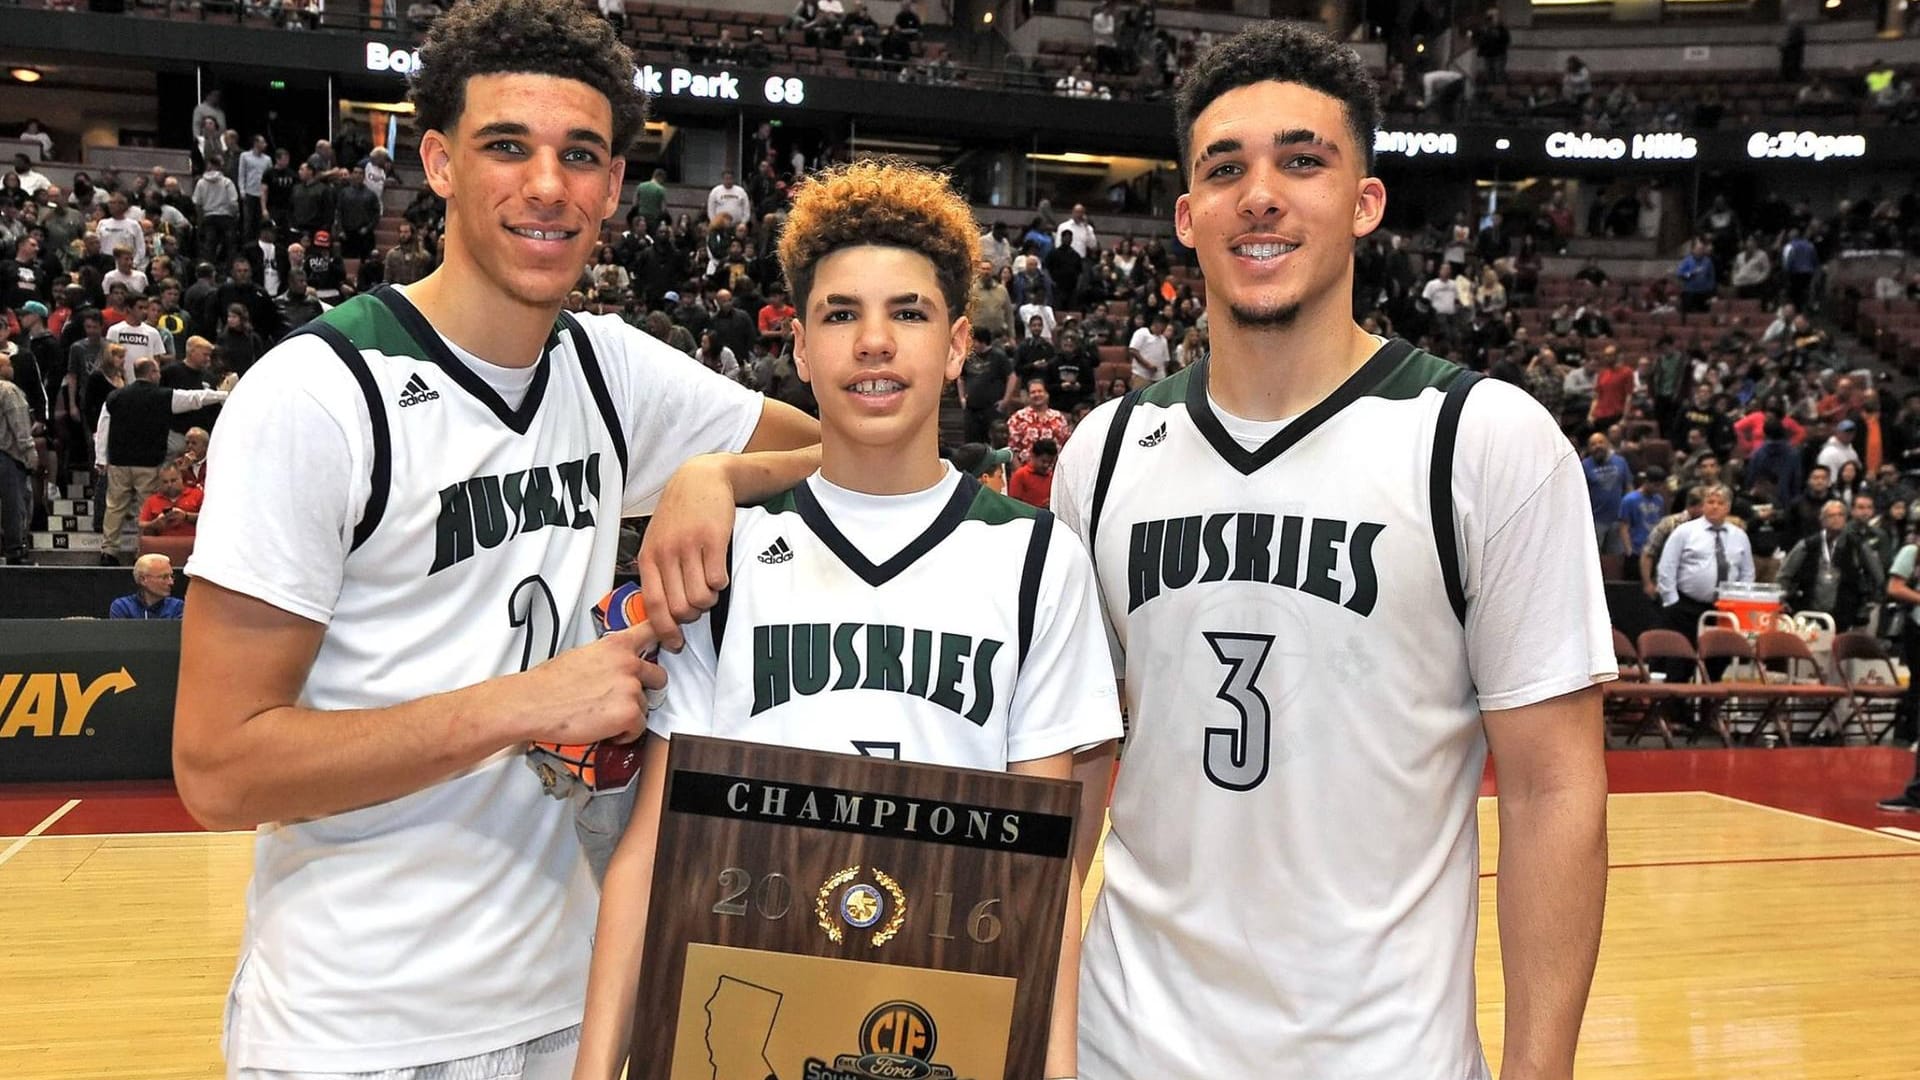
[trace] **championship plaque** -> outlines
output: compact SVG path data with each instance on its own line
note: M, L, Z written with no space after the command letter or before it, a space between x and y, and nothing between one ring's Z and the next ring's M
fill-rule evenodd
M634 1080L1035 1080L1042 1076L1070 871L1078 786L1068 782L687 736L672 739L628 1075Z

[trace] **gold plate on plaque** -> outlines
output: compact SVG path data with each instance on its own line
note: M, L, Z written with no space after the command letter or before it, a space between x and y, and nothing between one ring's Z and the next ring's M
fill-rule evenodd
M1004 1076L1017 979L695 943L688 946L671 1077L676 1080L995 1080Z

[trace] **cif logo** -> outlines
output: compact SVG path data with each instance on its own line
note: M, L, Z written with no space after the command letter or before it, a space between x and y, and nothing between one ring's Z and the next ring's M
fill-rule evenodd
M937 1033L931 1015L918 1004L902 1000L883 1003L871 1011L861 1025L859 1040L860 1051L859 1068L870 1076L887 1080L917 1080L932 1076L935 1070L931 1063L937 1040Z

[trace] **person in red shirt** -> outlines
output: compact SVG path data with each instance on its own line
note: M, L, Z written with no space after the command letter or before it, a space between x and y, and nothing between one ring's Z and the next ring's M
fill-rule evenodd
M785 351L785 346L791 339L791 324L797 313L787 301L784 289L776 285L770 289L768 302L759 310L757 324L763 347L776 356Z
M1635 384L1635 371L1621 363L1617 346L1608 344L1602 353L1600 370L1597 375L1593 403L1589 411L1589 431L1603 433L1623 418Z
M1765 440L1764 430L1769 419L1780 420L1787 429L1789 444L1795 447L1801 446L1805 438L1805 428L1792 418L1784 415L1777 407L1762 408L1757 406L1733 425L1736 437L1736 456L1744 460L1751 458Z
M1841 419L1852 418L1859 405L1857 384L1851 377L1841 375L1832 389L1817 402L1817 418L1827 425L1837 425Z
M202 489L185 487L182 473L178 465L168 464L160 467L158 474L159 487L143 504L139 519L142 535L169 537L194 536L203 497Z
M1058 444L1050 438L1042 438L1034 441L1029 461L1015 469L1010 480L1007 494L1030 505L1044 509L1049 506L1054 469L1059 449Z
M1043 379L1030 379L1027 385L1027 405L1007 418L1008 445L1016 464L1025 464L1039 439L1051 439L1057 448L1065 442L1071 432L1071 423L1064 414L1051 408L1048 387Z

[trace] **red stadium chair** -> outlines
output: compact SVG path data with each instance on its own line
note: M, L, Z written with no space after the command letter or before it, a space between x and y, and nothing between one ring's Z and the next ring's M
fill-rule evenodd
M166 555L176 568L184 566L194 547L194 537L171 537L141 536L137 549L137 555L156 553Z

